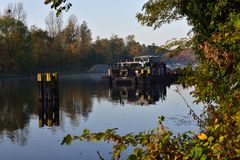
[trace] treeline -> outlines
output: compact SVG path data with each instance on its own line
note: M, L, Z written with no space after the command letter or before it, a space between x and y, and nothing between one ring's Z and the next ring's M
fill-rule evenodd
M61 16L57 17L51 11L45 20L46 26L46 30L33 25L29 28L26 24L26 13L21 2L16 4L9 4L2 15L0 15L0 73L24 73L28 74L40 71L55 71L53 70L62 71L83 71L95 64L111 64L122 59L128 59L134 56L144 54L158 54L160 47L154 45L145 45L135 41L134 35L130 35L125 38L121 38L117 35L113 35L109 38L102 38L98 37L93 42L91 29L88 27L87 22L83 21L79 26L76 16L72 15L68 18L66 25L65 26Z

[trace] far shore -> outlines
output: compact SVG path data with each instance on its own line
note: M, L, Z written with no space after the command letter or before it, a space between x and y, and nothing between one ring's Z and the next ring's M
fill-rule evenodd
M6 74L0 73L0 79L14 79L18 78L16 79L23 78L35 78L37 73L33 74ZM99 73L93 72L58 72L61 77L66 78L69 76L72 76L70 77L75 76L73 77L80 75L103 75L108 73L104 72ZM43 72L46 73L48 72Z

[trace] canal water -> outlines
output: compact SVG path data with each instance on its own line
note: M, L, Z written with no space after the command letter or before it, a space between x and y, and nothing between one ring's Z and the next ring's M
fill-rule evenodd
M164 125L170 129L175 134L191 130L199 133L199 125L196 117L202 113L202 107L191 103L195 100L189 94L194 88L184 88L179 84L162 83L156 86L148 87L115 87L111 88L99 82L101 75L72 75L70 76L62 76L59 81L60 100L58 110L53 110L55 117L50 123L47 117L42 117L45 113L39 110L38 91L37 84L34 78L4 79L0 81L0 160L12 160L16 159L29 160L51 160L55 159L60 160L74 160L78 159L85 160L93 160L98 159L97 150L106 159L111 159L111 143L99 142L100 143L75 141L70 145L61 145L62 138L68 134L79 135L86 127L94 132L102 131L108 128L118 128L117 133L122 134L126 134L131 132L135 133L157 127L157 120L160 115L165 116ZM176 91L178 88L191 107L191 110ZM123 158L127 156L130 151L123 152Z

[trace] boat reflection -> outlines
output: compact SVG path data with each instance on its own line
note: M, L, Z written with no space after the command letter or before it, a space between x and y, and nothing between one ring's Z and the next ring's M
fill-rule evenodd
M159 85L154 85L148 86L144 85L136 86L135 85L131 86L113 86L113 87L109 89L109 100L113 102L117 102L121 104L122 105L126 104L147 105L156 104L156 102L166 100L167 92L167 87L170 87L171 84L170 83L166 84L167 83L163 83Z

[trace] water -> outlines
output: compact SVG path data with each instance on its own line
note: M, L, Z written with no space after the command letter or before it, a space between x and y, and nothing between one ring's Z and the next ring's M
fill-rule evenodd
M157 118L160 114L166 117L164 123L175 134L186 131L192 130L198 132L199 128L195 117L180 96L175 90L179 88L181 92L198 116L201 112L201 107L195 105L191 103L194 99L188 94L194 88L184 88L176 84L168 84L156 86L148 88L121 87L115 87L111 89L106 86L99 83L100 76L92 75L74 75L72 76L65 76L60 79L59 83L60 97L59 110L54 112L60 117L55 119L53 126L48 126L40 121L41 117L39 110L38 89L34 79L22 79L0 80L0 150L1 160L12 160L16 159L31 160L47 160L51 159L66 160L77 160L75 159L87 160L98 159L97 152L98 150L104 158L110 159L111 155L111 144L103 142L98 143L74 141L70 146L60 145L62 138L68 134L79 135L86 127L95 132L104 130L108 128L118 128L118 134L126 134L130 132L137 132L157 127ZM127 155L129 151L123 153L123 157Z

